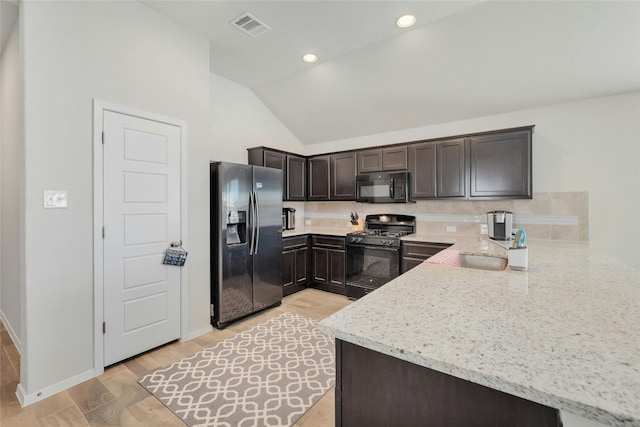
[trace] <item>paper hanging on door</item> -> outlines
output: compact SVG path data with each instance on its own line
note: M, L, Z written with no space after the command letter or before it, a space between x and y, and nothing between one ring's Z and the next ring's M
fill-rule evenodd
M183 266L185 264L188 252L181 248L170 248L166 250L164 259L162 263L166 265Z

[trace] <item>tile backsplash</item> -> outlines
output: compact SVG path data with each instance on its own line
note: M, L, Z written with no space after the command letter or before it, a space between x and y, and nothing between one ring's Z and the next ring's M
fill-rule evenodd
M548 193L534 193L533 199L524 200L484 201L422 200L415 203L395 204L371 204L351 202L285 202L284 205L296 208L297 224L302 225L309 221L314 226L337 228L350 227L349 218L350 212L357 212L363 218L368 214L407 214L416 216L418 233L441 234L454 233L450 231L455 226L455 235L472 236L480 235L481 224L486 224L486 212L496 210L506 210L514 213L514 228L523 228L527 233L528 238L549 240L587 241L589 237L588 224L588 192L550 192Z

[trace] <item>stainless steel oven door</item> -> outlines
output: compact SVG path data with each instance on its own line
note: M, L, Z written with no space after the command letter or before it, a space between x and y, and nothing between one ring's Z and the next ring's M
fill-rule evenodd
M376 246L356 245L348 245L346 250L347 254L347 268L346 283L347 287L355 287L364 289L369 291L376 289L399 275L400 267L400 253L399 248L392 248Z

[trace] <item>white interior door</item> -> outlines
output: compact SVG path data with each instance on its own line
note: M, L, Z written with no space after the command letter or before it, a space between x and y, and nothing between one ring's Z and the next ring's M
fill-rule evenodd
M103 147L103 190L104 322L104 367L176 339L180 337L180 267L162 265L164 253L172 241L180 241L181 223L180 210L181 196L181 136L179 127L163 123L104 110L103 117L104 142Z

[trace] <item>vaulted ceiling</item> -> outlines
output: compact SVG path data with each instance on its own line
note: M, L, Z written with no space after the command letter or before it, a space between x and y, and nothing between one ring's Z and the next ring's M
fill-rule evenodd
M210 40L210 71L249 88L303 144L331 141L447 122L606 95L640 90L640 1L400 1L333 0L243 1L172 1L146 0L142 3ZM254 39L229 23L246 11L271 28ZM409 29L395 27L395 19L405 13L413 13L418 23ZM14 1L2 0L3 42L6 18L17 10ZM313 64L305 64L300 57L309 50L316 53L320 60Z
M212 72L250 88L304 145L458 120L640 89L640 2L592 1L485 1L479 2L435 1L144 1L148 5L210 39L210 68ZM228 23L244 12L249 12L272 29L255 38L245 34ZM395 18L409 12L417 16L417 25L404 31L395 26ZM314 64L302 63L301 55L311 50L321 58Z

